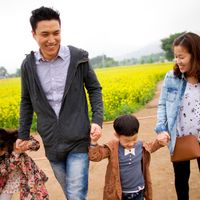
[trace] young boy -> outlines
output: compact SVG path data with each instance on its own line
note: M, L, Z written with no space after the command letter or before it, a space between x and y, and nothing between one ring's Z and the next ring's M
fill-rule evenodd
M158 135L157 139L153 141L148 143L138 140L139 122L135 116L131 115L124 115L115 119L113 126L115 131L115 135L118 140L114 139L103 145L97 145L98 136L91 135L91 144L89 150L89 160L98 162L103 159L108 158L108 164L105 179L104 193L103 200L143 200L145 195L146 200L152 200L152 190L150 174L149 170L150 158L150 154L168 143L169 139L169 135L162 136L162 138Z

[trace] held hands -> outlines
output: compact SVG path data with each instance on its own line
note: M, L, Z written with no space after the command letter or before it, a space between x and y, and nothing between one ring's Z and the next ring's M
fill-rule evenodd
M92 123L91 125L90 136L91 140L91 144L96 144L98 140L101 136L102 135L102 131L101 127L97 124L96 123Z
M29 150L31 145L32 145L32 141L30 140L25 140L17 139L16 142L14 149L15 152L17 153L21 153L26 151Z
M170 138L170 136L168 132L163 132L157 135L157 139L160 145L166 146L169 142Z

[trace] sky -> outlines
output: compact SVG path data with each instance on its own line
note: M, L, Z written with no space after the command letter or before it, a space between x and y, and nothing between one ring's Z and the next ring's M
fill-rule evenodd
M171 34L186 31L191 31L200 35L200 0L17 0L0 0L0 24L1 28L0 35L0 65L6 68L9 73L14 73L20 66L26 54L33 50L38 50L38 46L31 33L31 27L29 23L29 19L31 15L31 11L42 6L52 7L60 12L61 22L61 27L62 45L72 45L87 50L89 53L90 58L104 54L111 57L118 57L134 51L167 37Z

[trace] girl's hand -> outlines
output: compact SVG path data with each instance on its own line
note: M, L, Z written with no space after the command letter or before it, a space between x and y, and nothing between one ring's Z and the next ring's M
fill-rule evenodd
M16 144L14 144L14 148L15 152L20 152L18 153L23 152L29 150L30 145L30 141L29 140L25 140L17 139L16 142Z
M14 143L13 149L15 153L19 154L24 152L20 147L20 149L16 147L16 143Z

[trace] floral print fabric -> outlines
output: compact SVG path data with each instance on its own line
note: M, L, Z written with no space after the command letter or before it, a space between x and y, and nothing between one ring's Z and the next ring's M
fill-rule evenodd
M7 181L11 178L13 178L12 176L12 172L17 171L19 176L20 184L19 182L20 200L49 200L49 198L47 190L45 186L45 183L48 179L44 172L38 168L38 167L31 157L30 157L25 153L18 153L12 152L12 154L8 155L9 154L5 154L5 158L0 162L0 193L5 190L6 192L6 188L8 193L8 188L11 189L15 188L14 185L16 182ZM37 150L38 148L39 142L36 141L32 148L33 150ZM6 186L7 182L10 185Z
M6 193L11 194L18 192L19 192L20 184L20 179L21 171L16 169L12 171L9 174L8 178L6 182L6 184L2 191L2 193Z
M196 84L191 84L187 82L187 84L184 96L183 97L182 103L180 107L180 111L178 119L177 127L177 131L178 135L176 136L181 136L191 134L198 134L200 131L200 83Z

